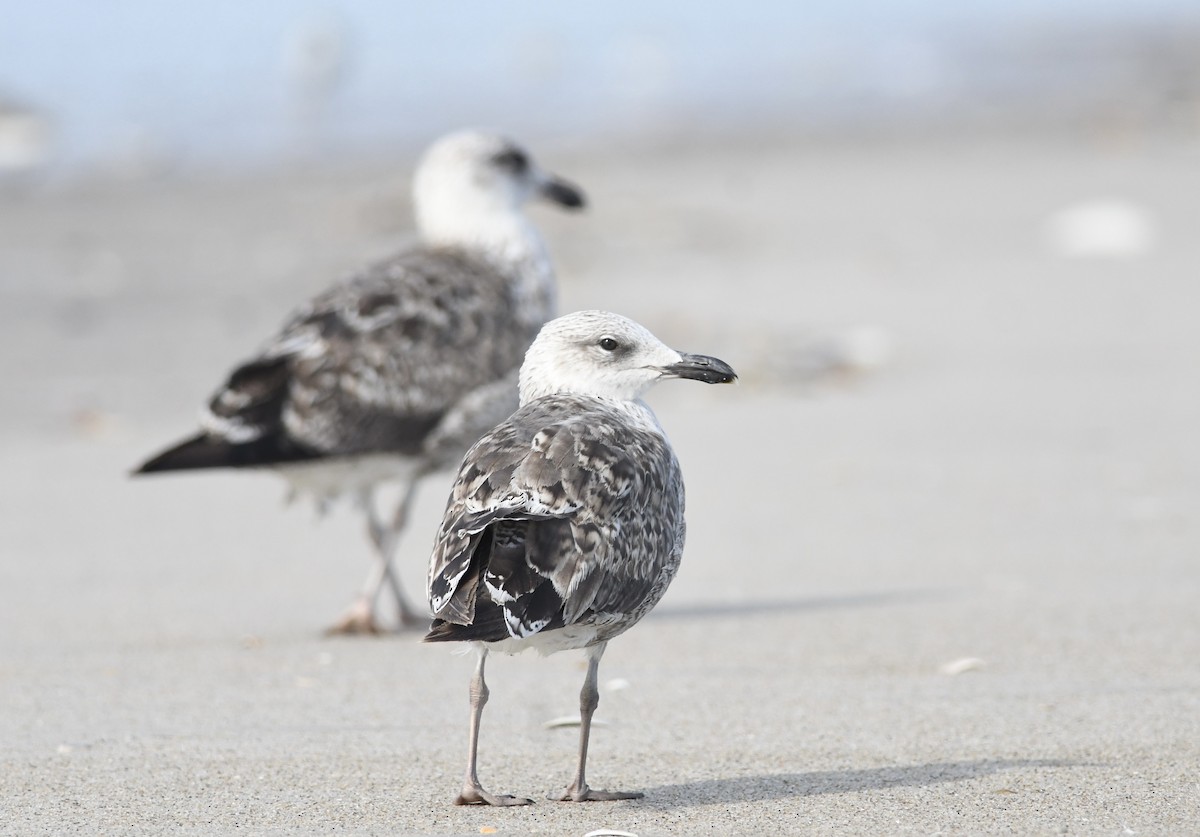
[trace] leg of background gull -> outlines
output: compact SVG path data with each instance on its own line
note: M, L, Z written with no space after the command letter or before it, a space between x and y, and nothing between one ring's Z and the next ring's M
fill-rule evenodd
M477 749L480 724L483 709L489 697L489 692L484 677L484 667L488 651L484 643L474 643L477 656L477 665L469 687L471 712L469 731L469 749L467 767L462 790L455 800L455 805L485 804L495 806L511 806L532 804L532 800L508 795L497 795L483 790L477 776Z
M367 529L375 554L368 576L355 600L340 620L328 630L328 634L378 634L382 632L375 619L378 596L384 584L388 584L396 601L402 628L426 623L427 617L420 614L407 602L395 573L391 560L416 492L416 479L404 486L402 498L390 526L385 526L376 513L372 489L363 490L360 501L367 518Z
M606 801L643 798L644 794L637 792L601 791L589 789L585 779L585 771L592 717L599 701L598 683L598 668L599 662L606 648L606 641L585 649L588 662L588 669L580 695L580 739L578 768L573 781L561 794L548 796L553 801Z
M427 627L430 619L429 613L423 610L419 611L410 604L403 592L393 565L393 560L400 537L407 524L408 518L417 493L417 486L423 474L417 472L405 485L390 526L385 529L379 528L379 537L372 536L383 566L383 575L377 582L371 595L377 598L379 590L384 582L388 584L396 604L401 628Z

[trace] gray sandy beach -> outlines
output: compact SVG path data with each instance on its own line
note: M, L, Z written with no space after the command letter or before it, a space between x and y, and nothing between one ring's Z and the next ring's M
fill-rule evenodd
M1193 137L1074 134L1000 139L769 140L553 149L541 155L587 188L593 207L579 218L535 210L559 267L562 311L601 306L634 317L677 348L722 356L743 374L737 388L666 382L649 396L678 453L688 484L688 543L680 575L656 613L608 647L587 778L595 787L644 791L642 801L502 809L453 807L466 754L468 658L409 636L331 640L320 633L349 600L368 564L360 517L343 505L322 519L305 503L284 508L284 484L267 473L129 479L139 459L192 430L201 400L307 296L358 265L400 247L411 225L406 192L413 159L397 157L337 167L145 182L92 182L0 195L0 326L3 332L0 505L0 834L220 834L579 835L604 827L639 834L1200 834L1200 146ZM543 798L570 780L578 731L546 722L576 713L583 668L578 655L492 657L480 750L481 779L491 790ZM418 596L451 474L426 483L399 558L404 582Z

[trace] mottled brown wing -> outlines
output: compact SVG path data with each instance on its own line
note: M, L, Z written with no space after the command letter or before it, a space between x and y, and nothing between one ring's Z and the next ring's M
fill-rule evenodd
M277 336L256 357L238 367L211 400L203 423L208 450L231 452L208 465L249 464L376 452L419 453L430 431L473 390L501 379L518 366L538 327L517 317L507 278L490 265L458 250L421 248L379 263L322 294L297 311ZM245 451L256 454L248 462Z
M598 399L574 396L550 396L523 407L468 452L453 490L431 560L428 595L435 617L445 623L467 627L486 616L487 637L465 630L444 639L517 637L590 619L599 614L635 613L651 597L682 545L683 509L682 484L674 455L655 425L629 426L627 414ZM490 611L502 610L502 621Z

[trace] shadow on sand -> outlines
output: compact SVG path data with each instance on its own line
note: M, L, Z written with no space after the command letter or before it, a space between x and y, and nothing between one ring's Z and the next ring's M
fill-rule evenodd
M792 599L773 599L750 601L707 602L661 606L646 616L647 620L761 616L834 609L872 607L947 600L962 594L962 591L946 588L926 588L909 590L872 592L837 596L807 597Z
M855 793L901 787L916 787L969 780L1005 771L1032 768L1071 767L1071 762L1052 760L983 759L985 760L946 762L852 770L772 774L721 779L711 779L646 788L645 804L652 807L671 808L702 805L763 801L828 794Z

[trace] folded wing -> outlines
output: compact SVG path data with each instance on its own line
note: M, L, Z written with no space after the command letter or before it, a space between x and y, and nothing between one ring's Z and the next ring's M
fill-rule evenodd
M238 367L211 399L202 418L203 433L169 449L143 465L141 471L270 464L316 458L379 452L418 455L429 436L464 396L499 379L518 366L538 324L520 325L507 282L493 267L455 250L419 248L375 265L317 297L293 315L278 335L254 358Z
M682 542L682 484L674 457L657 428L632 429L599 400L565 396L540 400L521 409L471 449L458 476L435 547L429 575L429 599L436 620L427 639L494 641L607 618L617 618L657 599L650 590L661 581L663 563L677 561ZM675 490L679 496L666 513L647 521L640 510L660 507L659 494Z

